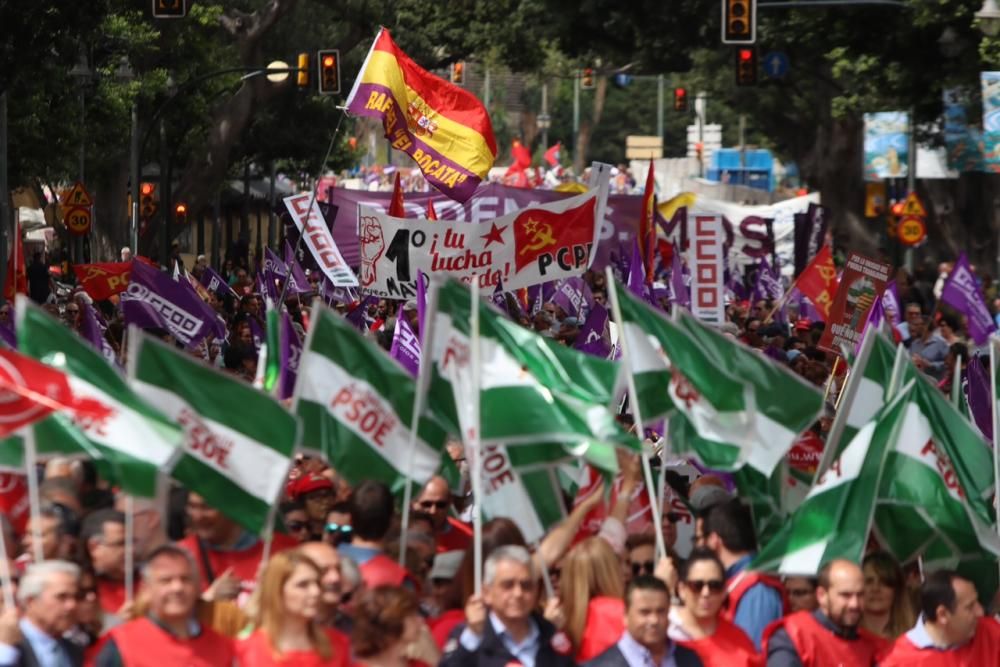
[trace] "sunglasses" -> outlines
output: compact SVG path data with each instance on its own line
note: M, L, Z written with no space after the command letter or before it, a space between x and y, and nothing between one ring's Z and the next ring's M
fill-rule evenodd
M707 587L710 592L714 594L720 593L724 590L725 582L719 579L713 579L709 580L689 580L684 583L693 592L700 593Z
M642 574L653 574L655 566L654 561L646 561L642 562L635 562L631 563L631 569L633 576L638 576Z
M343 525L331 522L326 524L325 529L325 533L330 534L341 533L346 535L352 532L352 525Z
M447 509L450 504L450 501L443 500L445 501L420 501L419 506L423 509L428 510L433 508L440 510Z

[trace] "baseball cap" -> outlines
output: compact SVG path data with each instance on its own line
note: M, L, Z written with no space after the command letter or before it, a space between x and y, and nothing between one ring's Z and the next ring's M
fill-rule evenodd
M307 494L314 491L327 489L332 490L334 487L333 483L326 477L317 473L310 473L295 480L288 486L288 495L293 499L298 499Z
M798 320L795 324L795 330L806 331L811 328L811 322L808 318L803 318Z

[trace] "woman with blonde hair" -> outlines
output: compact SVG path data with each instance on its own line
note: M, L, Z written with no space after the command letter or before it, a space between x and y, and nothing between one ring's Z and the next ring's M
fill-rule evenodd
M869 553L863 560L864 586L862 621L862 627L877 635L889 639L895 639L915 626L916 616L906 586L902 569L892 556L884 552Z
M333 630L323 628L318 621L321 599L321 570L315 563L297 550L282 551L271 558L263 572L258 590L258 606L254 632L236 646L239 667L273 667L279 665L294 665L304 667L347 667L350 663L350 645L346 637Z
M624 629L624 584L621 565L618 557L608 542L599 537L592 537L581 542L570 550L562 563L559 590L562 616L564 620L563 628L576 652L575 661L581 663L596 657L619 640Z

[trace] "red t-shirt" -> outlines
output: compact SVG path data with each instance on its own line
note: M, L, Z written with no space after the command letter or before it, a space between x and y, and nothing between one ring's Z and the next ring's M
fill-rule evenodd
M99 576L96 580L96 584L98 599L102 609L105 613L114 614L118 614L126 599L124 582L106 579ZM133 600L137 596L141 587L141 579L137 576L134 580Z
M189 551L198 565L203 590L207 589L214 579L222 575L227 569L232 568L234 576L241 580L241 592L237 601L241 606L255 589L259 573L264 544L262 540L258 540L253 546L247 549L235 551L217 551L205 544L205 554L212 570L210 578L205 569L202 556L200 553L197 536L191 534L177 544ZM294 539L284 534L275 533L272 540L271 555L299 545Z
M238 642L236 648L237 661L240 667L276 667L280 665L293 665L297 667L351 667L351 650L349 638L334 629L324 629L332 647L332 652L330 660L324 660L314 651L293 651L287 652L279 657L274 654L263 630L259 628L248 637Z

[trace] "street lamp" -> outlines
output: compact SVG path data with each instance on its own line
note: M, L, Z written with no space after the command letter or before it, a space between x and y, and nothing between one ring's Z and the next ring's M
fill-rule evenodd
M984 0L982 7L976 12L974 16L978 23L978 27L982 33L988 36L996 36L1000 31L1000 7L998 7L996 0Z

